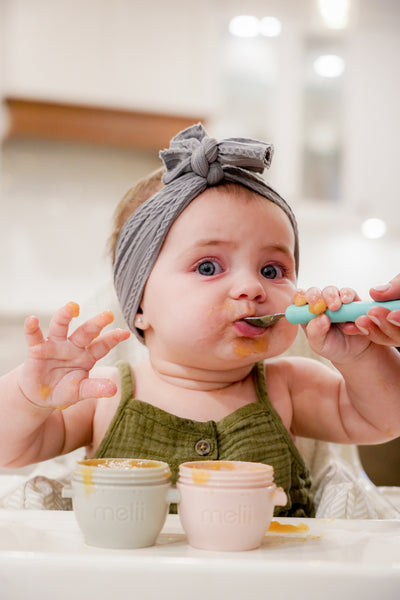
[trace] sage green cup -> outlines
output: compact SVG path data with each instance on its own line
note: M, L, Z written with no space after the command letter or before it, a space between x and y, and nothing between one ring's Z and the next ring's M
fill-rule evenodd
M71 498L76 519L87 544L107 548L139 548L153 545L161 531L167 516L170 502L174 501L170 481L170 468L166 462L138 459L113 459L93 459L78 461L70 486L63 487L63 496Z

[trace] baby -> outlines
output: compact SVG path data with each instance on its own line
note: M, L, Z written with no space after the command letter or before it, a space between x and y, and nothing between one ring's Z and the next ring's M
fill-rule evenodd
M148 358L138 364L121 363L114 367L93 368L98 360L130 334L122 330L100 333L113 319L109 311L90 319L69 335L70 321L79 313L77 304L70 302L55 313L45 339L35 316L27 319L24 327L29 352L25 363L0 380L0 456L2 466L16 467L43 460L85 446L88 457L137 457L159 459L169 462L175 481L180 462L201 459L246 460L273 464L276 483L286 490L289 502L276 514L301 517L314 515L309 472L295 445L296 435L342 443L374 444L400 436L400 355L392 347L372 342L381 328L375 324L371 336L359 331L354 324L332 325L325 314L313 319L305 329L311 348L334 364L335 371L312 359L279 356L293 343L298 328L284 319L266 330L247 323L246 318L284 311L295 297L298 262L298 236L295 218L287 203L258 176L271 161L272 146L252 140L230 139L219 142L209 137L200 124L179 133L161 155L166 166L129 191L118 209L113 244L115 286L128 326L148 349ZM323 300L332 311L357 298L355 291L331 286L321 290L313 287L304 294L311 305Z

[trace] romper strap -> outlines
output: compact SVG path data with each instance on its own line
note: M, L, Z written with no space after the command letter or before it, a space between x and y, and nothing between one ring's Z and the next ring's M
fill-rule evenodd
M126 401L134 396L134 391L135 387L134 382L132 370L130 363L126 361L120 361L116 363L116 365L120 372L121 380L121 402L125 404Z

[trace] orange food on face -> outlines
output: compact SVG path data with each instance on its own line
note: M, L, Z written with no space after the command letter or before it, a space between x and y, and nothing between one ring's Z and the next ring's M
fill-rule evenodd
M313 314L318 315L322 314L326 311L327 307L327 306L324 300L319 300L318 302L309 305L309 312Z
M246 357L254 353L266 352L268 348L268 340L264 337L260 337L256 338L240 338L235 341L234 350L235 354L240 357Z
M294 305L297 306L303 306L307 304L307 302L306 298L303 294L299 293L297 293L294 298Z

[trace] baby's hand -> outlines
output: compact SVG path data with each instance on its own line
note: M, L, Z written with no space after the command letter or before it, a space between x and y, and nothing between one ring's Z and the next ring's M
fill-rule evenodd
M319 316L311 320L304 328L311 348L320 355L334 362L341 362L350 360L366 349L370 342L367 338L359 336L353 338L348 335L348 327L351 333L357 329L354 324L331 324L330 320L324 312L327 308L333 311L338 310L342 305L360 299L354 289L348 287L340 289L334 286L329 286L321 290L315 287L310 288L306 291L299 290L297 297L303 296L308 304L310 311Z
M368 315L360 317L355 321L355 327L349 334L361 334L368 337L371 342L381 345L395 346L400 347L400 310L390 311L382 307L375 307L368 312ZM400 273L387 284L382 286L378 286L370 290L371 299L380 302L400 299Z
M103 357L114 347L130 335L128 331L117 329L101 334L102 329L113 321L112 311L106 311L88 320L79 327L68 337L68 330L72 318L79 315L79 307L75 302L70 302L56 312L51 321L47 338L44 338L37 318L33 316L25 320L25 335L28 348L27 359L21 371L18 383L21 391L28 401L37 407L50 408L65 408L85 398L110 397L116 393L115 384L106 379L89 379L89 373L97 361Z

